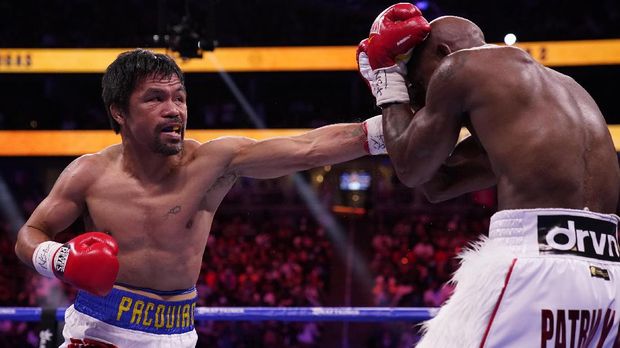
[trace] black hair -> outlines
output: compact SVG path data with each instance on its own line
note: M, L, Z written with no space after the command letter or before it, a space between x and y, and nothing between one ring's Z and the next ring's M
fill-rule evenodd
M120 124L112 117L110 106L115 105L125 112L128 108L130 96L138 83L151 76L159 77L165 79L175 76L179 78L180 82L184 87L184 77L182 71L173 59L168 55L156 53L143 49L134 49L120 54L114 62L108 66L102 79L102 98L113 130L118 134L120 131Z

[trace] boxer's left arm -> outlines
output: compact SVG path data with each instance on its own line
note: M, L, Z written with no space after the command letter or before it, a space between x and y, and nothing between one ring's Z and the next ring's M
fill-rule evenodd
M277 137L259 141L246 138L238 138L238 145L228 167L227 171L237 176L241 176L264 179L273 178L316 167L344 162L370 154L376 154L385 153L385 147L382 143L381 116L370 119L362 123L338 124L326 126L296 136L286 137ZM381 145L373 150L373 140L380 138Z
M414 113L408 103L398 103L383 105L383 130L388 153L400 180L409 187L414 187L428 182L438 170L453 150L458 139L462 123L462 116L465 111L465 102L468 79L464 78L462 59L453 55L444 59L431 79L426 96L426 106Z
M433 203L444 201L461 195L465 193L471 192L490 187L496 184L497 180L492 168L487 154L472 135L459 143L451 154L429 181L422 185L422 189L428 200Z

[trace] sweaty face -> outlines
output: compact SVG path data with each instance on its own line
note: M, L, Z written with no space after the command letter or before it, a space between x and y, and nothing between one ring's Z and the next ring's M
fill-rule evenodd
M130 98L129 105L129 114L126 120L126 126L129 134L136 143L144 145L154 152L166 156L176 155L182 151L187 118L186 93L185 89L177 76L163 78L156 76L151 76L138 83Z

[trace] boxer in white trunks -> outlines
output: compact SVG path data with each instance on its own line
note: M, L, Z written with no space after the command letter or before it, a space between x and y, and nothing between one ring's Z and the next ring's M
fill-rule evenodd
M381 131L381 115L362 123L340 124L323 127L298 136L274 138L261 141L240 137L225 137L204 143L184 139L187 116L186 94L183 73L169 56L138 49L121 54L107 69L103 79L103 99L114 130L121 135L122 143L76 159L61 174L50 193L36 209L19 232L15 250L22 261L46 277L58 277L80 289L75 302L66 312L63 347L194 347L197 340L193 319L197 293L194 286L199 276L205 247L216 210L238 177L273 178L309 168L347 161L368 154L385 153ZM87 232L64 244L53 241L54 236L82 216Z
M389 156L401 181L411 187L422 187L431 202L441 201L497 184L499 210L492 218L488 237L483 237L461 256L462 263L454 278L456 285L455 293L434 318L425 324L425 334L418 346L437 348L450 347L613 347L618 333L620 317L620 256L618 252L617 217L620 177L617 154L603 116L591 96L573 79L543 66L520 48L488 45L480 28L465 18L447 16L427 23L412 4L393 5L381 14L372 26L369 39L361 41L358 53L360 71L371 87L383 114L384 135ZM461 127L466 127L472 135L457 144ZM425 36L423 43L411 39Z

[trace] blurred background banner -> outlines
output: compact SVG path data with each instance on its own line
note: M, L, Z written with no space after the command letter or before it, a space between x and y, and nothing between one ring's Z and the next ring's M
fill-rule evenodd
M108 130L63 130L59 131L45 130L14 130L10 131L0 131L0 156L77 156L98 151L104 148L120 142L120 136ZM241 129L219 130L193 130L186 131L186 138L204 142L225 136L243 136L260 140L273 137L298 135L311 129ZM608 125L609 129L617 150L620 151L620 125ZM469 134L467 130L462 128L460 139Z
M200 58L192 59L182 59L177 52L168 49L158 48L153 51L173 55L185 73L202 73L217 72L218 68L213 64L212 59L220 61L223 69L229 72L266 72L289 71L325 71L356 70L355 53L357 46L317 46L313 47L281 47L221 48ZM0 48L0 73L103 73L108 65L122 52L131 48L109 49L22 49ZM620 40L582 40L584 41L538 42L523 42L515 45L525 50L541 63L551 67L566 66L620 65ZM206 57L211 54L215 57Z

